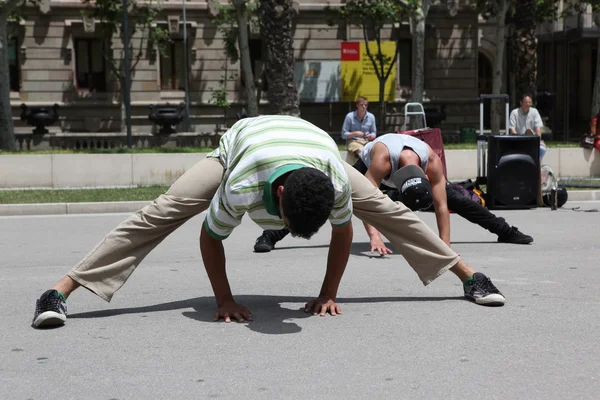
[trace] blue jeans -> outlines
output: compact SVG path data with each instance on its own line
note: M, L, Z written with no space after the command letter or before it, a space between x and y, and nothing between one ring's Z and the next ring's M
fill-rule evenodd
M540 149L539 156L540 162L541 162L545 154L547 149L546 146L542 145L540 145Z

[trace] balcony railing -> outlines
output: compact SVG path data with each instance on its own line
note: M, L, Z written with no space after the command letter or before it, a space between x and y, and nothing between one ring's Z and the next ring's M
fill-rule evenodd
M539 34L547 34L554 33L576 29L588 29L597 28L594 23L594 18L595 16L589 5L580 13L559 18L555 21L546 22L538 25L537 32Z

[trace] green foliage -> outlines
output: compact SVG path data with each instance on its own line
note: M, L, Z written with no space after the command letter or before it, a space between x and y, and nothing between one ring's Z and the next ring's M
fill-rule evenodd
M22 13L24 8L26 8L28 4L36 6L39 4L39 0L0 0L0 13L8 13L8 20L16 22L18 24L23 20ZM10 37L11 32L9 32Z
M387 24L401 21L406 15L416 11L418 7L419 2L414 0L407 1L391 0L348 0L343 7L333 9L327 5L325 11L328 17L328 25L334 25L340 20L348 24L355 25L373 31L379 31Z
M240 58L238 44L239 27L237 21L234 0L229 0L229 4L222 4L217 0L212 0L213 5L217 11L216 16L211 20L217 27L218 31L223 35L223 39L225 43L225 52L228 58L235 64ZM256 0L240 0L248 10L249 27L258 28L259 22L257 11L258 5Z
M575 15L583 12L588 5L592 5L592 11L596 13L596 12L600 11L600 0L581 0L577 2L565 4L562 16L571 15Z
M157 47L160 54L165 54L167 46L170 42L168 29L162 26L157 25L153 27L152 25L157 19L162 10L161 2L128 0L127 6L129 33L132 38L138 31L143 33L138 48L132 50L132 57L131 72L135 69L143 54L145 45L151 48ZM87 7L82 11L82 15L101 21L96 27L105 37L110 38L119 35L124 40L122 25L123 21L123 0L81 0ZM123 60L115 55L103 54L111 66L111 70L118 78L122 80L122 70L120 66Z
M6 190L0 191L0 204L26 204L49 203L101 202L114 201L151 201L167 191L169 186L152 186L132 188L91 189L80 190L76 189L40 190Z
M559 16L559 1L555 0L537 0L536 17L536 22L546 22L556 20Z
M226 64L224 67L223 65L224 72L218 86L214 89L212 89L211 102L218 107L225 109L230 108L232 104L228 101L227 94L228 96L227 85L227 80L235 80L235 76L232 72L228 77L227 74Z
M223 36L225 44L225 51L228 57L235 63L239 58L239 53L237 47L238 28L235 16L235 11L232 7L225 5L219 5L217 15L211 21L216 25L218 30ZM215 4L220 2L214 0Z
M226 79L222 78L218 87L212 90L211 100L213 104L221 108L230 108L231 104L227 98L227 94Z
M536 18L536 22L541 23L556 20L559 16L563 16L568 7L561 14L559 11L560 0L537 0L536 3L537 6L535 12ZM500 7L500 0L477 0L477 8L484 19L488 19L495 18L501 12ZM514 14L514 10L517 0L507 0L509 4L508 14Z

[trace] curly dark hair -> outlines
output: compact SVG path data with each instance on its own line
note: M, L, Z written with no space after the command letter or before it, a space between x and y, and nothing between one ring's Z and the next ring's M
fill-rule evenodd
M322 172L314 168L305 167L296 170L290 173L285 182L282 198L283 213L288 221L288 227L293 236L300 237L307 239L313 236L327 220L333 208L335 195L333 185L331 179Z

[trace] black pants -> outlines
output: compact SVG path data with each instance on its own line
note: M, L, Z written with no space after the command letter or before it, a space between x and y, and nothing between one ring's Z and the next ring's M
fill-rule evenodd
M448 208L455 213L468 220L468 221L479 225L483 228L499 236L500 236L510 233L511 227L504 219L493 214L486 208L475 202L454 189L449 184L446 185L447 201Z

